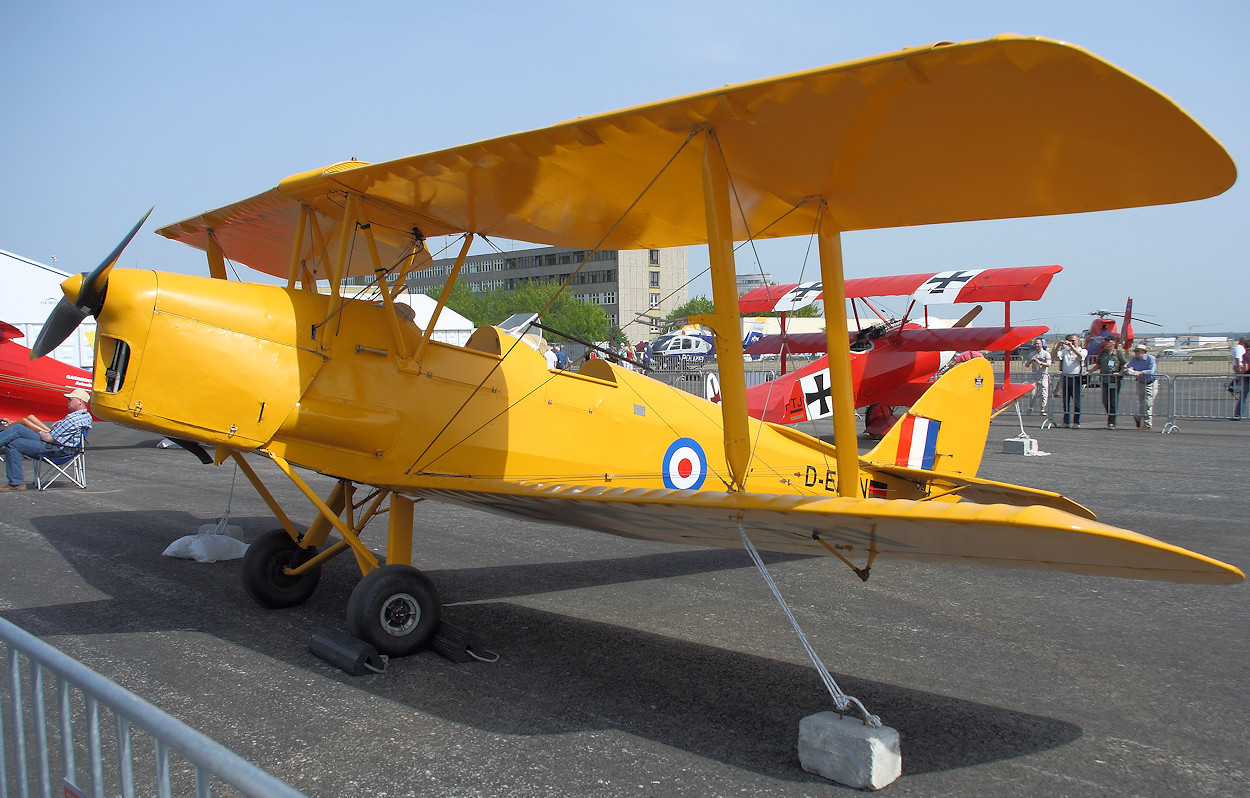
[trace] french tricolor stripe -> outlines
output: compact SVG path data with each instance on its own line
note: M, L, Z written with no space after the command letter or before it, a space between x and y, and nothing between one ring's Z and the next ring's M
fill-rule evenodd
M936 441L940 425L940 421L907 414L900 421L901 429L895 465L928 470L932 470L935 462Z

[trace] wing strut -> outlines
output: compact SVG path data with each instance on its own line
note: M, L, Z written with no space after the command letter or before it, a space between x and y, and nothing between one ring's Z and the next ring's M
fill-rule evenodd
M457 257L453 268L444 285L425 330L424 330L413 354L413 360L418 360L430 338L448 298L462 268L474 238L472 232L465 235L462 247Z
M727 167L713 131L707 129L703 135L702 177L714 310L712 314L695 314L690 320L713 329L721 387L721 402L725 452L731 480L730 491L743 490L750 454L750 445L743 356L742 351Z
M825 310L827 354L830 372L830 399L833 410L834 444L836 449L837 481L839 497L859 496L859 460L852 380L852 374L847 320L843 262L840 235L829 212L828 205L822 201L818 234L818 244Z

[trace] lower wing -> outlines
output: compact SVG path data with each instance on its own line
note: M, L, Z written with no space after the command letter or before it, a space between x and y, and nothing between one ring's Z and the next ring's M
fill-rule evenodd
M772 551L813 554L839 553L845 558L898 557L917 561L974 564L1189 583L1229 584L1242 581L1245 575L1235 567L1167 543L1051 507L955 502L786 496L531 483L494 482L462 477L406 477L384 486L417 498L445 501L543 522L582 527L632 538L724 547L741 546L740 527L759 548Z

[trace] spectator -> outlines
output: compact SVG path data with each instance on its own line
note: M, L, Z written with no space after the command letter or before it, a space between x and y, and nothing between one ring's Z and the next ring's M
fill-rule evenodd
M33 415L12 424L4 420L5 428L0 434L0 446L4 446L7 484L0 487L0 491L22 491L26 490L22 456L60 456L82 447L84 434L92 428L92 418L88 408L90 394L82 389L74 389L64 394L67 399L69 413L49 428Z
M1035 387L1029 401L1028 411L1031 415L1035 408L1044 413L1050 392L1049 369L1052 363L1052 356L1046 348L1044 339L1039 337L1033 343L1034 347L1026 359L1026 365L1030 368L1032 381Z
M1087 351L1079 345L1079 337L1072 333L1056 345L1053 355L1060 365L1061 384L1060 385L1063 410L1063 426L1068 427L1071 418L1073 428L1080 428L1082 379L1083 375L1083 366Z
M1232 368L1235 376L1230 384L1236 398L1232 420L1241 420L1243 407L1247 393L1250 388L1250 338L1241 337L1234 347Z
M1127 361L1124 355L1121 342L1118 337L1105 342L1098 353L1096 367L1100 378L1102 403L1107 415L1107 429L1116 429L1118 405L1122 377Z
M1136 378L1136 410L1134 420L1139 429L1150 430L1152 426L1153 405L1157 387L1157 363L1155 357L1149 354L1144 344L1137 344L1133 349L1134 355L1126 365L1124 374Z

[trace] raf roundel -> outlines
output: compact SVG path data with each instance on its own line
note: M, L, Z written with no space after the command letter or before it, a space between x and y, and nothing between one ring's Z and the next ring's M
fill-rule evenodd
M679 438L668 447L663 459L662 470L664 485L670 489L695 490L701 488L707 474L707 461L704 451L698 442L690 438Z

